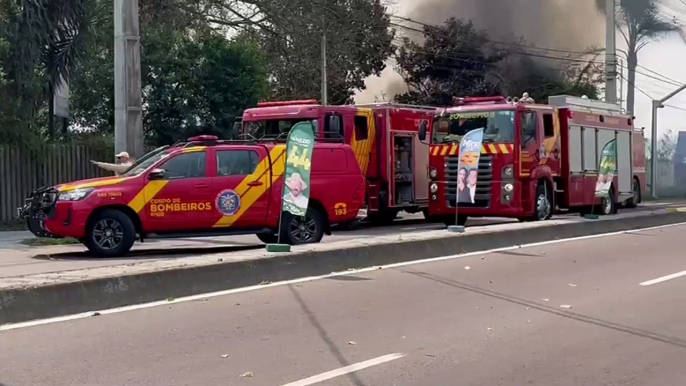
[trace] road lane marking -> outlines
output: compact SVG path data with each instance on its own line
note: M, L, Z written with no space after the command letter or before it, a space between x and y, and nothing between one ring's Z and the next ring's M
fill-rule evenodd
M686 271L682 271L677 273L665 276L655 279L647 281L639 284L642 286L648 286L660 283L677 278L684 276L686 276Z
M399 359L405 356L405 354L399 353L390 354L382 356L362 362L327 372L304 379L283 385L284 386L307 386L322 382L327 380L375 366Z
M358 269L290 280L214 292L183 297L178 298L172 301L164 300L104 310L92 311L58 317L11 324L0 325L0 332L17 329L76 320L92 317L95 312L100 316L163 306L168 306L172 304L201 300L287 285L297 284L342 276L346 276L375 271L382 269L389 269L450 260L467 257L476 256L533 247L585 240L596 238L629 234L686 225L686 223L676 223L646 228L576 237L572 238L551 240L543 242L526 244L481 251L437 257Z

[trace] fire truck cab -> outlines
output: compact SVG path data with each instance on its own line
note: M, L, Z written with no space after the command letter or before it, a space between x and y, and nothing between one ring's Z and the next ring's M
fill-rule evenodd
M618 106L603 102L568 96L552 96L547 104L536 104L529 98L516 99L500 97L472 98L456 98L456 106L439 110L430 134L430 198L429 215L442 218L446 224L464 225L468 217L511 217L523 220L544 220L550 218L556 208L586 213L597 210L602 214L614 214L619 203L633 208L641 201L641 192L645 182L645 161L642 131L633 129L633 117L623 114ZM461 138L469 132L483 128L481 155L477 156L459 153ZM616 172L599 175L599 161L605 146L614 140L616 147ZM596 198L596 185L608 177L611 181L610 198ZM419 137L426 138L428 133L421 132Z
M304 120L314 121L317 130L315 134L319 140L343 140L352 147L358 162L367 180L367 197L368 219L377 223L385 223L393 220L401 210L413 213L428 210L429 196L427 189L429 182L428 172L429 156L428 145L418 139L419 127L428 127L433 120L435 108L384 103L365 105L323 106L314 100L271 102L259 103L256 108L246 110L242 117L242 137L276 137L287 135L293 125Z

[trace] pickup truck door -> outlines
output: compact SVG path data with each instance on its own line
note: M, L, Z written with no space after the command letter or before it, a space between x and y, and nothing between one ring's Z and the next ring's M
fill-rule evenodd
M271 170L269 157L265 148L254 146L236 146L229 148L216 148L212 150L217 165L216 172L211 179L211 189L214 205L219 216L217 221L212 225L216 228L261 228L265 226L269 212L269 207L271 180Z
M160 180L150 181L149 184L156 185L159 189L145 189L143 194L150 194L146 199L144 227L148 232L182 232L210 228L217 216L215 211L210 188L208 157L206 150L189 152L183 152L171 156L156 168L165 170L164 177Z

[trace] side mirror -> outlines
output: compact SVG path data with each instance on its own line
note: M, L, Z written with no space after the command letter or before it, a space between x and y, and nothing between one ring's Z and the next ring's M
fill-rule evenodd
M342 136L341 129L340 119L338 116L332 115L328 117L328 122L329 130L334 133L341 134Z
M158 180L163 179L165 175L165 171L162 169L153 169L148 175L148 179L151 180Z
M425 142L427 136L428 124L426 120L422 120L420 123L418 136L420 141Z

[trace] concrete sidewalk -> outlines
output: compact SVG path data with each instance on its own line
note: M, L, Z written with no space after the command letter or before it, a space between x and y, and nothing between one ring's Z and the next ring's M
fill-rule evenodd
M471 252L503 248L564 238L570 238L612 232L619 232L669 224L686 223L686 213L662 209L609 216L596 220L586 220L579 217L541 222L504 224L485 227L470 228L464 234L454 234L441 230L395 234L294 247L292 253L272 254L261 249L208 254L158 261L145 260L135 263L69 271L0 278L0 324L45 318L148 302L285 280L329 274L355 268L369 267Z

